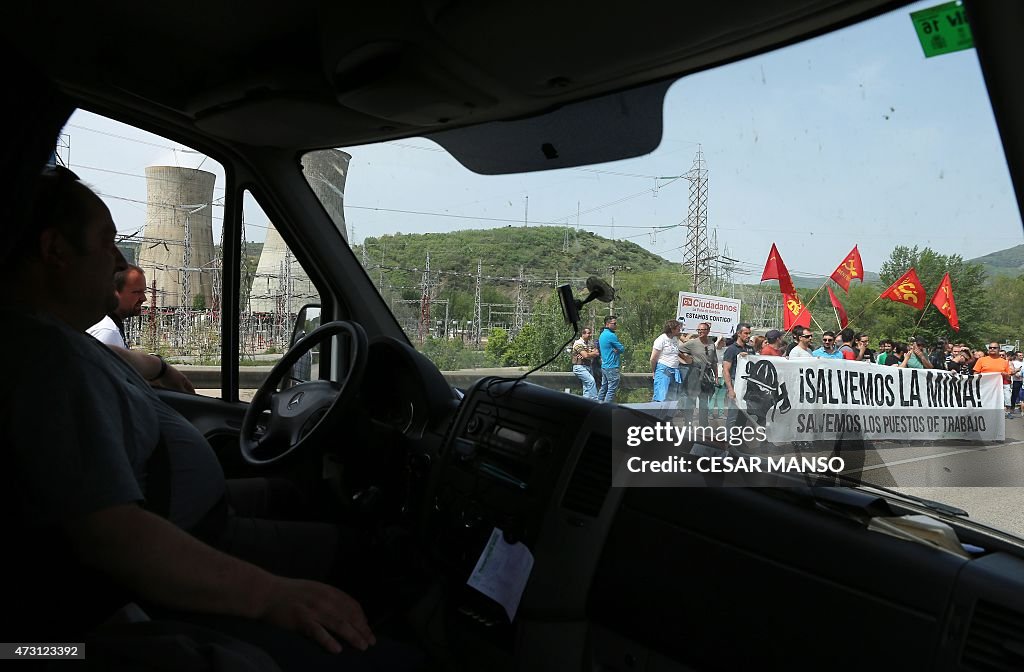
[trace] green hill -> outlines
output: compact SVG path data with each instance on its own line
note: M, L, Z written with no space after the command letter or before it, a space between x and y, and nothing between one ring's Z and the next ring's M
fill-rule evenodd
M1024 272L1024 244L1022 244L968 260L972 262L981 264L988 275L992 276L1003 275L1017 276Z
M483 263L483 275L495 278L516 278L522 268L525 276L532 281L574 278L584 278L590 275L611 276L613 264L617 273L628 269L635 273L663 271L680 272L680 266L650 252L630 241L609 240L591 232L555 227L508 227L493 229L424 234L397 234L368 239L353 248L357 257L362 257L364 244L367 270L373 276L387 273L393 287L418 284L429 252L431 272L440 271L442 280L476 275L478 261Z

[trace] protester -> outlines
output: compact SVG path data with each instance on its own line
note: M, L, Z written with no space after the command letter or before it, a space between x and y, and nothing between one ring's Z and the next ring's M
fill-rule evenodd
M624 351L624 347L616 336L617 320L615 316L609 315L604 318L604 328L599 337L599 345L602 364L602 380L598 396L600 402L614 403L621 380L621 355Z
M879 347L881 351L877 356L876 363L880 365L890 365L890 359L895 357L893 350L894 344L891 339L886 338L879 341Z
M758 353L764 356L772 356L779 357L786 356L783 354L784 346L783 337L784 335L782 331L775 329L771 329L766 333L764 343L758 351Z
M812 349L813 341L813 334L809 328L801 327L800 332L797 336L795 347L790 350L788 357L791 359L808 358L814 356Z
M650 358L650 363L652 372L653 388L652 402L664 402L670 399L675 402L677 395L677 391L683 382L680 376L679 339L681 326L677 319L670 319L665 323L662 334L654 341Z
M974 367L974 373L1000 373L1002 376L1004 404L1007 420L1012 417L1011 411L1012 407L1011 392L1011 378L1013 371L1012 366L1003 356L1002 350L997 342L990 342L988 346L988 352L986 356L979 358Z
M689 409L694 402L698 405L698 421L701 426L706 426L709 420L709 408L713 397L718 395L721 378L719 371L720 361L716 347L710 336L711 324L704 322L697 325L696 337L686 341L680 348L680 358L690 369L685 382L686 400L685 408Z
M571 358L573 373L581 380L583 387L582 396L597 400L597 386L591 368L591 361L599 356L599 350L592 340L592 330L588 327L584 327L581 333L581 338L573 343Z
M871 363L875 362L875 352L869 348L869 335L863 332L859 332L854 337L853 346L856 361L865 361Z
M958 345L953 348L951 360L946 365L947 370L953 371L961 375L970 375L973 371L974 359L969 349Z
M831 331L824 331L822 335L822 346L814 350L811 354L815 357L833 359L842 359L843 355L835 349L835 334Z
M1024 398L1022 398L1022 389L1024 381L1024 352L1016 351L1013 359L1010 363L1014 372L1011 378L1011 404L1016 405L1020 405L1020 412L1024 416Z
M751 332L751 325L747 323L738 323L734 342L726 349L723 359L723 377L726 385L729 408L725 425L730 429L738 424L742 426L746 424L746 417L739 419L740 412L735 403L736 397L734 385L737 372L741 365L740 357L754 354L753 348L748 342Z
M900 368L929 369L934 368L930 358L926 355L925 350L927 342L923 337L915 337L910 341L909 346L902 359L899 365Z
M840 331L835 350L837 351L844 360L852 360L858 359L852 345L854 341L854 331L847 327Z

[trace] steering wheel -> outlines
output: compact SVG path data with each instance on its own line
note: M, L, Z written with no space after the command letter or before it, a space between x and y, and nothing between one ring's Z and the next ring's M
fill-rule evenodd
M279 463L303 448L311 445L343 417L360 389L367 362L368 344L366 333L360 325L346 321L332 321L319 327L298 341L273 368L254 396L243 419L240 436L240 446L243 459L251 465L266 466ZM321 380L308 381L279 391L278 387L301 357L319 343L338 334L347 334L349 343L348 372L340 382ZM266 410L270 411L261 432L256 431Z

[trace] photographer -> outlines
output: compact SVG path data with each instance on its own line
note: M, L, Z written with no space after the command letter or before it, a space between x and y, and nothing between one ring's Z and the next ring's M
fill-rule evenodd
M968 375L972 374L974 359L969 349L965 347L956 346L953 348L951 360L946 363L945 369L953 371L961 375Z
M930 358L925 354L926 340L921 337L914 337L908 345L908 348L899 366L901 368L930 369L934 368Z

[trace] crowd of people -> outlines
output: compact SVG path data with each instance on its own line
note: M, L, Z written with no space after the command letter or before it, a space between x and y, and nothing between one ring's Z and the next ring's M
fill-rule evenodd
M652 385L651 401L676 404L683 409L697 409L699 423L706 424L710 418L727 418L727 422L734 421L738 411L730 401L736 398L733 386L739 356L743 354L780 357L842 359L905 368L946 370L963 375L994 372L1003 375L1003 393L1006 418L1024 417L1024 352L1009 349L994 341L982 348L972 349L968 344L940 339L932 343L920 336L904 341L882 338L873 349L870 334L846 328L839 331L825 330L820 333L820 346L812 329L797 326L788 334L778 329L770 329L763 335L752 336L751 325L740 323L731 337L711 337L709 323L700 323L693 334L684 333L679 320L669 319L653 343L650 358ZM605 402L614 402L621 381L620 362L624 348L616 336L617 318L609 316L597 341L587 327L572 348L573 371L583 384L583 396Z

